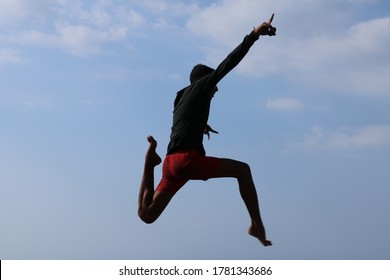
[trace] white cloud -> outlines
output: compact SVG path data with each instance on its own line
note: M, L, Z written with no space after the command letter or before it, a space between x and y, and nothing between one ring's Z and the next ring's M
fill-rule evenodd
M58 47L64 48L64 49L77 56L82 56L96 53L100 52L102 44L106 43L111 42L119 41L125 38L127 34L127 29L123 27L113 27L107 30L99 30L93 29L87 26L79 25L59 25L57 28L58 33L57 40Z
M338 149L336 150L344 149L371 148L390 147L390 125L369 125L358 128L343 128L333 131L327 130L319 126L313 126L310 132L305 137L303 142L299 146L306 149Z
M157 1L153 0L138 0L137 3L143 10L155 15L159 17L163 16L167 18L187 16L199 11L199 5L195 1L188 3L187 1L173 0L161 0Z
M12 64L19 64L23 63L23 59L19 57L18 53L16 51L9 49L0 49L0 66L2 66Z
M0 0L0 26L4 23L25 21L24 28L0 31L0 42L7 48L14 48L5 44L33 45L56 48L77 56L86 56L100 53L106 49L107 44L127 42L132 31L139 31L143 34L151 29L162 31L182 32L183 28L195 35L207 40L205 51L206 63L218 63L242 38L253 26L268 18L275 11L274 25L279 29L275 38L262 38L250 55L250 59L245 59L237 69L241 74L261 76L273 74L279 75L296 82L311 86L313 90L330 90L380 96L389 96L390 57L386 54L389 47L390 18L375 19L363 22L353 17L356 10L370 4L374 0L346 1L305 0L299 2L283 0L229 0L213 1L205 6L194 1L162 0L164 1L138 0L118 3L112 0L87 1L75 0L34 0ZM203 48L204 44L200 43L195 47Z
M181 32L185 31L185 23L191 15L198 13L200 11L200 7L196 1L168 0L161 0L157 1L153 0L133 0L132 3L134 8L144 17L147 27L148 31L157 32Z
M390 74L390 58L387 54L390 47L390 38L384 34L390 34L390 17L361 22L356 24L339 36L325 35L321 37L316 37L299 43L295 43L292 47L287 49L288 57L284 57L284 62L278 61L283 68L292 73L290 77L310 85L320 90L327 89L342 92L349 92L367 95L382 96L390 97L390 92L387 90L390 86L390 81L388 78ZM277 58L277 52L273 55ZM280 49L275 52L283 51Z
M7 40L15 43L32 45L58 48L79 57L100 53L103 49L104 44L125 40L128 31L125 27L117 26L113 26L103 30L97 29L84 25L57 24L55 28L56 32L54 33L47 33L35 30L22 33L15 37L8 37Z
M27 19L41 20L47 12L51 2L50 0L33 0L35 1L27 0L0 0L0 27L9 27L14 26Z
M276 99L268 98L268 99L266 103L266 108L272 110L291 110L295 111L298 110L302 110L304 107L303 103L299 100L290 98L280 98Z
M47 3L46 13L40 13L42 20L35 24L26 24L21 28L16 28L9 31L4 30L0 35L0 42L4 44L17 44L25 46L30 45L59 48L76 56L87 56L93 54L100 53L104 48L107 43L118 42L124 41L127 38L129 31L138 27L144 23L144 17L129 7L124 5L116 5L111 1L98 1L91 4L86 4L81 1L60 0ZM27 21L34 13L34 8L32 8L31 1L26 1L18 0L10 6L12 7L8 9L16 12L20 10L19 21L23 20ZM44 3L44 0L40 0L39 3Z
M390 17L378 18L362 21L356 16L363 10L376 2L371 0L353 1L336 1L314 0L299 1L273 0L256 1L250 0L222 0L207 7L191 17L187 24L188 29L198 36L207 40L206 57L213 63L218 63L221 57L215 54L227 54L254 25L258 24L259 18L265 21L270 13L275 12L275 18L273 23L278 29L276 37L266 37L261 39L249 54L250 58L243 61L239 68L240 73L253 76L278 75L310 87L314 91L332 91L340 93L357 94L381 97L390 97L390 78L390 57L388 53L390 46Z
M37 97L33 99L28 101L26 104L28 107L35 108L49 108L53 106L53 104L49 99L48 97Z

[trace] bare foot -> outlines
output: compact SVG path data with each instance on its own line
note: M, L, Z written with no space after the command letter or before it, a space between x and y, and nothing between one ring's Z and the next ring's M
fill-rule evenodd
M147 139L150 144L145 157L145 164L148 165L152 165L153 167L159 165L161 162L162 161L160 157L156 152L157 143L155 139L151 136L148 136Z
M263 227L259 228L252 226L250 226L248 230L248 233L252 236L256 238L265 246L272 246L272 245L271 241L267 240L266 239L265 235L265 231Z

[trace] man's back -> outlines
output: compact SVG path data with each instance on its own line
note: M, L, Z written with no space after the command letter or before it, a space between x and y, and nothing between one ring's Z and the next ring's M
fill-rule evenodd
M218 67L214 70L205 66L212 71L195 81L191 81L191 85L178 92L174 103L175 105L173 115L173 125L172 125L170 142L168 146L168 154L172 154L179 150L186 149L193 149L205 154L205 150L203 146L203 133L206 127L209 115L211 100L215 92L218 82L225 76L242 60L256 40L260 37L252 32L246 36L241 44L236 48L220 63ZM198 64L194 69L199 66Z
M203 133L208 120L213 90L216 85L212 84L208 78L209 74L194 83L178 92L173 113L173 125L171 131L171 135L170 142L168 146L168 154L171 154L180 149L193 149L198 151L203 154L206 154L202 143L203 141Z

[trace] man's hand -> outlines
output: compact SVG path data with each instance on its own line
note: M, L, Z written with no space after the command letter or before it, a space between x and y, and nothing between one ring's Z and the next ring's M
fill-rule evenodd
M270 36L275 36L276 34L276 28L271 25L272 22L274 17L274 14L272 14L272 15L268 22L265 22L258 26L254 28L254 32L259 36L269 35Z
M206 125L204 132L204 134L208 136L208 140L210 140L210 132L217 134L219 134L218 132L214 130L208 125Z

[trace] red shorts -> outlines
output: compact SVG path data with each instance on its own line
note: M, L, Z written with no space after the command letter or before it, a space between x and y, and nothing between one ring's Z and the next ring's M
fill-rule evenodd
M175 194L184 184L190 180L207 180L216 175L219 170L222 161L218 158L205 156L194 150L184 150L173 154L167 155L164 161L162 169L162 178L155 191L168 191Z

